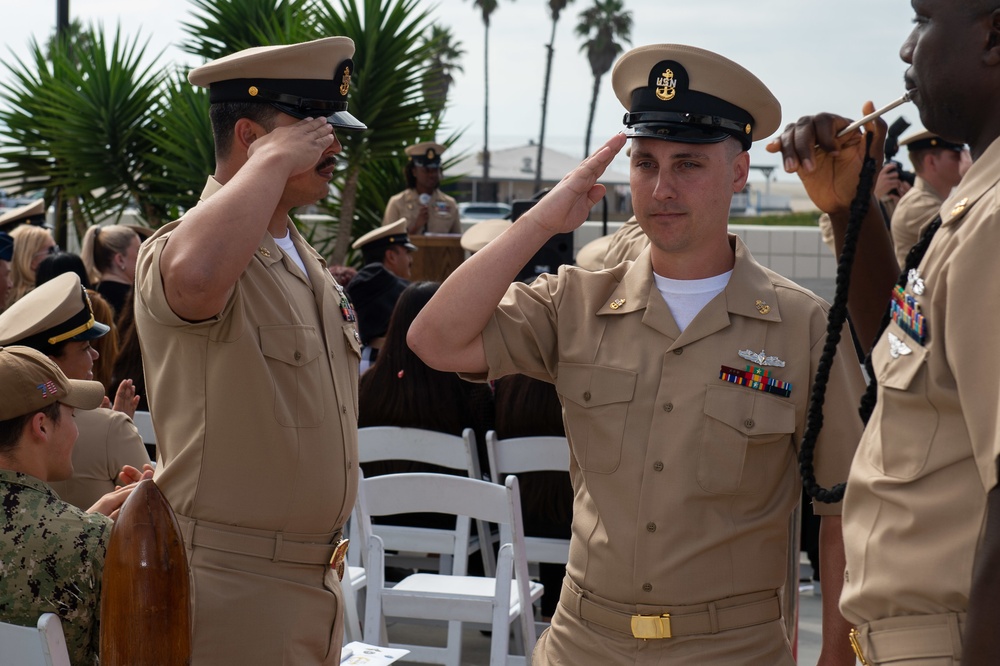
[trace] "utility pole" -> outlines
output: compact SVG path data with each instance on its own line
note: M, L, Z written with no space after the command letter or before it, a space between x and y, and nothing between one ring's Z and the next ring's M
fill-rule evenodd
M57 35L61 38L65 36L69 29L69 0L57 0L57 10L56 21Z

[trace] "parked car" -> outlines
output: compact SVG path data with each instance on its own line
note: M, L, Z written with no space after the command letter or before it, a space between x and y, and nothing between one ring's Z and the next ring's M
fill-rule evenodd
M511 205L501 202L464 202L458 204L459 214L460 218L464 220L482 220L504 218L508 218L511 212Z

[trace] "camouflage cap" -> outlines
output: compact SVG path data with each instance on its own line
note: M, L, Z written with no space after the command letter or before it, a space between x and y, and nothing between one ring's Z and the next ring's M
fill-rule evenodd
M42 353L25 346L0 347L0 422L39 411L52 404L58 402L80 409L94 409L100 406L104 397L103 385L95 381L68 379L58 366Z

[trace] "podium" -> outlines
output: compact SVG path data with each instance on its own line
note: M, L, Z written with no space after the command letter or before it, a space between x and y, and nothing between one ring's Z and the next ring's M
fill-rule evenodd
M434 281L441 282L457 268L465 260L465 251L460 244L461 234L422 234L410 236L410 242L419 249L413 253L413 260L411 270L411 281Z

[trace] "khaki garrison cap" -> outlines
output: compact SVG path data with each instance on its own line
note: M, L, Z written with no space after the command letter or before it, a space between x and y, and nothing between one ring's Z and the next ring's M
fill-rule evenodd
M70 340L78 341L96 339L106 334L110 330L108 326L95 320L90 300L77 274L72 272L59 275L32 290L0 314L0 345L19 344L43 349L47 346Z
M944 139L929 131L925 130L916 133L899 141L899 145L907 147L908 151L916 151L934 148L941 148L948 149L960 152L965 148L964 144L951 142Z
M252 47L218 59L196 68L189 73L188 79L193 85L209 88L210 102L256 102L267 103L296 118L323 117L334 127L352 130L363 130L367 127L347 111L347 99L354 67L352 59L355 50L353 41L346 37L329 37L308 42L288 45Z
M422 142L407 147L404 152L409 156L411 161L417 166L430 167L439 167L441 164L441 154L446 149L443 145L433 142Z
M407 221L404 217L396 222L376 228L356 239L352 245L353 249L364 249L369 252L384 246L386 247L396 245L415 252L418 248L410 242L407 230Z
M485 246L501 235L501 234L513 224L510 220L502 219L491 219L482 221L472 225L462 234L460 241L461 246L466 250L472 253L482 250Z
M605 257L609 248L613 234L609 234L598 238L588 243L581 248L577 254L575 263L579 267L592 271L602 270L604 267Z
M96 381L68 379L56 364L39 351L23 346L0 347L0 421L6 421L17 417L35 413L54 403L59 402L75 408L90 410L100 406L104 397L104 386Z
M8 211L0 216L0 230L9 231L22 224L33 224L37 226L44 226L45 222L45 203L41 198L31 203Z
M764 84L745 68L717 54L695 47L673 44L659 44L640 47L627 52L617 61L612 74L612 84L616 95L627 111L624 120L628 137L649 137L686 143L717 143L730 136L737 138L746 151L754 141L766 138L778 129L781 118L780 104Z

